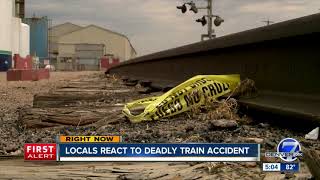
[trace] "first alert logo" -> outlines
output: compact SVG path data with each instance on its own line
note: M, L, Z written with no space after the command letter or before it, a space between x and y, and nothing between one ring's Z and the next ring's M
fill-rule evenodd
M48 143L44 144L25 144L24 147L24 159L30 161L56 161L57 158L56 153L57 145L52 143Z

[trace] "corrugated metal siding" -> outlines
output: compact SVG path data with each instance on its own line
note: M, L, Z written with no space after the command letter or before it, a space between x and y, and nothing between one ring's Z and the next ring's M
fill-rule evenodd
M62 70L96 70L100 70L100 58L103 56L104 52L104 45L102 44L60 44L59 47L59 53L60 51L58 58L57 69ZM65 60L68 59L68 61Z
M48 57L48 19L45 17L41 17L43 18L30 18L24 19L24 23L28 24L30 27L30 54L32 55L36 54L40 59L40 61L43 61L43 59L47 59Z
M75 57L79 59L99 59L103 56L104 50L104 45L94 44L76 44L75 47Z
M103 55L104 49L104 45L94 44L76 44L75 47L75 56L77 60L78 58L78 64L90 65L94 65L99 66L100 62L100 59Z
M79 51L103 51L104 49L104 45L102 44L76 44L75 47L76 50Z
M100 59L79 59L78 64L91 65L99 65L100 61Z
M76 51L75 57L76 56L77 58L84 59L82 58L88 59L92 59L101 58L103 56L103 52L101 51Z
M122 61L126 59L125 52L125 46L126 38L122 36L104 29L93 25L84 28L80 30L65 35L60 37L59 40L59 44L81 44L85 43L90 44L105 44L105 54L112 54L122 60Z

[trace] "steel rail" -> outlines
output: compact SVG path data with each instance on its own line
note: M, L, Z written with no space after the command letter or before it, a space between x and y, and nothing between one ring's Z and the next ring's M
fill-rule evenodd
M320 14L312 15L267 26L221 37L215 39L188 45L140 57L122 63L109 69L106 73L116 74L134 80L138 80L141 82L148 82L152 86L164 88L168 87L172 87L196 75L203 74L240 74L242 79L248 78L254 80L256 85L259 90L259 96L251 99L240 99L241 104L249 107L249 108L302 118L311 120L319 125L320 121L320 85L319 81L320 59Z

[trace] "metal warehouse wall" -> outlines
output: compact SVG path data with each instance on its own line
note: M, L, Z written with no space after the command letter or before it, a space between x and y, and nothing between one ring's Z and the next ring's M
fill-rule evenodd
M57 52L58 50L58 39L62 36L66 34L70 33L74 31L82 29L83 27L70 23L65 23L53 27L49 29L49 31L50 39L49 37L50 49L51 53Z
M91 25L82 29L65 35L60 37L59 40L59 44L104 44L106 49L106 54L114 54L116 58L117 56L122 61L126 60L126 47L125 47L127 39L123 36L105 29L92 25ZM59 56L64 56L63 52L59 51Z

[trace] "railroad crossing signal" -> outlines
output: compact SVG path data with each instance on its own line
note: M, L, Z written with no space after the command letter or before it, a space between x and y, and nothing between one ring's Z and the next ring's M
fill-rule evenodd
M201 22L203 27L204 26L207 24L207 21L204 15L202 18L196 20L196 22Z
M197 9L196 4L192 1L188 3L187 4L191 6L190 11L193 11L194 13L198 13L198 7Z
M220 17L218 15L214 21L215 26L220 26L222 22L225 22L223 21L225 20Z
M204 26L208 24L208 34L205 34L201 35L201 38L202 42L205 38L212 39L216 37L215 33L214 35L213 23L215 26L219 26L225 21L221 17L217 15L213 15L212 10L212 0L205 0L208 2L208 6L206 7L197 7L195 3L193 1L186 3L185 3L181 6L177 6L177 9L180 9L184 14L187 10L187 8L186 4L190 6L190 9L188 10L195 12L193 13L198 13L198 10L201 9L206 9L207 11L207 15L206 15L201 18L196 20L196 22L198 22L202 24L202 26ZM214 22L213 19L213 18L215 18Z
M181 5L183 6L177 6L177 9L179 9L183 12L181 13L185 13L187 10L187 8L185 4Z

